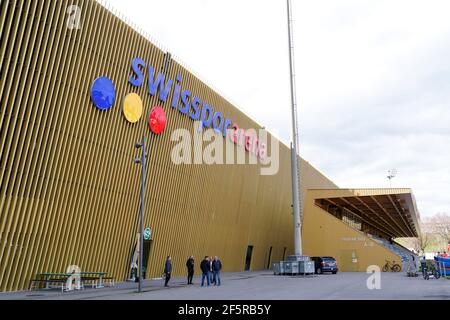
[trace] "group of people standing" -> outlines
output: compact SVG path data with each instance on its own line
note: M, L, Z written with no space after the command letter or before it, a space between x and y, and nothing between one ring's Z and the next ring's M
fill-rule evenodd
M212 257L205 256L200 264L200 268L202 272L202 276L201 285L203 287L206 279L207 287L213 284L219 286L221 285L221 281L220 274L222 267L222 263L220 259L216 256ZM187 261L186 264L188 275L187 277L188 285L192 285L193 278L195 271L195 261L193 256L190 256ZM164 272L165 278L165 287L168 287L168 284L171 277L172 269L172 264L171 257L167 256L165 264Z
M204 285L204 281L206 278L208 287L211 283L212 284L220 286L221 284L220 273L222 268L222 264L216 255L214 258L212 257L205 256L200 265L200 268L202 272L202 277L201 284L202 288Z

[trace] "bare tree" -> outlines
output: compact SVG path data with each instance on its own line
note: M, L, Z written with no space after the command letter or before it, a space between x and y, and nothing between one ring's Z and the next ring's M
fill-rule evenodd
M430 236L428 233L422 231L422 232L419 237L415 238L413 238L413 247L416 253L420 255L424 254L427 246L430 244L431 237Z
M436 234L440 237L447 243L449 243L450 241L450 216L446 213L438 213L429 219L431 231Z

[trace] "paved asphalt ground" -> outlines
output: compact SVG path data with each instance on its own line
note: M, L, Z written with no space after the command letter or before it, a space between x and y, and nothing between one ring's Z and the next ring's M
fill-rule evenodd
M78 291L62 293L57 289L8 293L0 293L0 300L30 299L35 300L83 300L90 299L113 300L138 300L142 299L155 300L190 300L201 299L212 300L216 299L227 300L246 299L250 300L281 299L403 299L450 299L450 280L444 278L425 280L421 277L413 278L406 277L404 273L381 273L381 289L368 290L366 283L370 274L362 273L344 273L309 276L275 276L269 271L257 271L253 272L231 273L222 273L222 287L200 287L200 277L196 276L194 280L194 285L187 286L184 278L179 277L171 280L169 288L164 288L162 280L146 280L143 289L143 293L137 294L137 284L124 282L116 284L114 288L88 289Z

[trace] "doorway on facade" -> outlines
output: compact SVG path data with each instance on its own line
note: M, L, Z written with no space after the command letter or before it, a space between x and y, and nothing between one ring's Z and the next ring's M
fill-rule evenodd
M150 253L151 250L152 240L144 240L143 245L143 279L146 279L147 270Z
M251 266L251 262L252 256L253 246L249 245L247 249L245 265L245 271L249 271Z
M286 260L285 259L286 252L287 248L285 247L284 246L282 261Z
M269 249L267 264L267 269L271 269L271 265L272 249L272 245Z

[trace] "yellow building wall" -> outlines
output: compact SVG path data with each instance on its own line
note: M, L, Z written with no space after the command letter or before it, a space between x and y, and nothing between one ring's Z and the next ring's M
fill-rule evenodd
M0 69L0 291L27 289L37 272L65 272L68 265L77 264L83 271L107 271L119 281L128 279L139 207L140 169L133 161L138 152L134 146L145 133L149 139L149 154L145 203L145 226L152 229L152 241L148 263L147 278L161 276L166 256L172 255L174 276L186 274L185 261L189 255L195 255L197 274L201 258L205 255L219 255L226 271L243 271L247 246L254 245L251 269L265 269L269 261L269 251L272 246L272 262L293 253L293 242L290 149L281 143L279 172L271 176L260 176L260 165L175 165L171 160L171 150L177 143L170 140L171 132L181 127L193 133L193 121L170 106L172 91L165 104L149 94L145 84L138 88L128 82L132 58L139 57L159 71L164 67L165 52L94 0L30 1L0 1ZM244 128L258 129L262 127L204 83L173 58L165 74L166 78L174 80L179 72L183 75L182 88L192 90L192 95L200 97ZM116 100L109 111L98 110L89 98L93 80L100 76L108 76L116 87ZM334 188L334 184L308 163L301 160L302 198L307 188ZM143 98L144 110L141 120L133 125L123 117L122 105L125 94L136 92ZM159 104L167 112L167 130L159 136L149 133L148 122L150 108ZM69 29L67 7L78 5L82 11L79 29ZM145 72L145 83L149 75Z
M307 192L304 212L302 229L303 243L303 254L311 256L333 256L337 261L340 271L357 272L366 272L369 265L377 265L382 269L387 260L394 261L401 266L401 262L400 257L384 247L348 225L314 204L314 199L318 197L318 192L311 190ZM348 196L352 195L349 191L337 190L336 191L320 192L320 197L344 196Z

